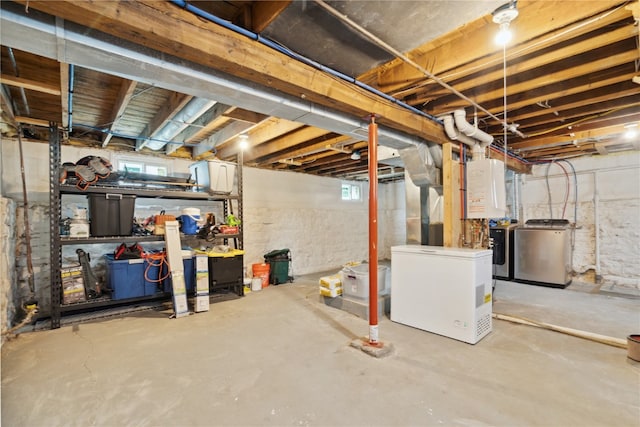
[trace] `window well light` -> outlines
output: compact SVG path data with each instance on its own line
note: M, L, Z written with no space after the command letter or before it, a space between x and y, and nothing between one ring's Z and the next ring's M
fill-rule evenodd
M511 40L512 36L511 32L509 28L510 24L518 15L518 11L516 5L517 1L513 1L501 6L492 12L493 22L499 25L499 31L495 38L495 42L500 45L506 45Z

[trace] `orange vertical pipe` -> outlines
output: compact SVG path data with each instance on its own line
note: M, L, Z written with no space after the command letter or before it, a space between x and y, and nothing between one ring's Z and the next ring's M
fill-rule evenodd
M377 166L377 150L378 140L377 125L375 122L375 117L372 113L370 117L369 129L368 154L369 190L369 344L374 345L378 345L378 256L377 252L378 238L378 226L377 222L378 208L378 198L377 189L378 185Z

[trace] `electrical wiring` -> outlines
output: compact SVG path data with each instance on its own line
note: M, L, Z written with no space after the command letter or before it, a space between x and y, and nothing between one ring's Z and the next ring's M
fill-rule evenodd
M574 179L574 224L577 224L577 220L578 198L578 184L576 171L572 163L569 161L565 159L560 159L562 160L557 160L566 163L571 167Z
M572 251L575 247L575 234L577 223L578 198L578 184L576 171L572 163L566 159L558 160L566 163L571 167L574 179L574 219L571 236L571 243Z
M561 125L535 133L528 133L526 137L534 137L544 135L553 132L557 130L566 129L574 125L582 123L591 120L603 117L621 110L628 109L628 108L640 106L640 102L622 107L612 109L608 111L598 114L596 114L579 119L570 123L565 123Z
M602 14L588 19L564 30L558 33L542 38L536 42L525 46L519 49L511 51L508 57L518 57L523 55L527 52L549 42L581 29L599 21L611 15L624 7L631 2L627 1L613 9ZM473 66L468 66L462 71L448 73L441 76L442 80L452 80L459 76L480 70L485 70L495 65L499 62L500 58L494 58L490 60ZM392 96L403 96L406 92L436 83L432 81L428 81L391 93Z
M565 175L566 180L566 184L564 200L563 208L562 213L562 218L564 219L570 191L570 179L567 171L563 165L559 163L556 163L563 171Z
M553 220L552 200L551 195L551 191L549 181L549 171L552 162L548 162L545 175L545 179L546 185L548 198L549 218Z
M562 218L564 219L568 202L570 191L570 179L567 171L565 167L559 163L555 161L551 161L547 163L545 175L545 181L547 189L549 211L550 219L553 219L552 200L551 189L549 181L549 171L552 164L557 164L561 168L564 173L566 180L566 184L564 198L562 214ZM577 189L575 189L576 195L577 196Z

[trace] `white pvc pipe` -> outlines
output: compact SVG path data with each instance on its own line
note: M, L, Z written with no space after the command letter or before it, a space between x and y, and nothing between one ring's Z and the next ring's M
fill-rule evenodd
M442 116L445 132L450 139L459 141L469 146L472 150L472 159L475 160L484 158L485 153L484 146L480 142L473 138L457 131L454 126L454 120L452 116L446 115L447 116Z
M441 117L443 119L443 123L445 132L450 139L455 141L459 141L467 145L472 148L479 142L464 134L460 133L455 129L453 116L449 115L446 115Z
M456 126L461 132L468 136L478 140L481 144L481 147L484 148L489 145L493 142L493 136L481 130L467 122L466 117L466 113L464 109L456 110L453 113Z

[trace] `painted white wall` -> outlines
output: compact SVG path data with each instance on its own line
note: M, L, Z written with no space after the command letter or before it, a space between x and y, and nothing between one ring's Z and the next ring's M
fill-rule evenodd
M368 183L360 183L363 201L341 201L341 180L288 172L263 170L244 167L244 230L245 266L250 270L253 263L263 262L263 255L274 249L290 248L294 275L337 269L347 261L368 259ZM29 195L33 258L38 299L44 309L50 301L49 253L49 156L47 144L24 141L26 179ZM404 183L379 185L379 258L390 258L390 246L405 243L404 214ZM6 196L21 202L22 194L17 140L4 140L0 148L2 152L2 188ZM138 156L144 159L169 161L172 173L188 173L191 160L162 158L131 153L119 153L107 150L62 146L62 161L74 162L87 155L98 155L115 163L119 155ZM211 206L194 202L166 201L151 199L137 199L136 204L136 216L143 217L164 208L170 213L179 214L182 207L197 205L203 213L210 211ZM26 292L25 254L24 239L16 241L17 288L22 295ZM86 203L84 196L65 196L63 200L63 216L71 216L71 208ZM100 254L112 251L114 245L92 245L91 252L93 262L100 259ZM24 226L22 219L22 208L17 206L15 227L19 236ZM63 247L63 258L74 261L73 247ZM217 213L217 218L221 219L221 213Z
M579 278L586 273L594 273L601 278L603 283L626 286L640 289L640 214L640 152L624 154L579 158L570 161L576 169L578 186L577 221L573 259L574 272ZM523 215L522 222L536 218L564 218L574 222L574 199L576 190L571 169L566 163L559 163L566 168L569 175L569 193L566 197L567 178L558 164L534 166L532 175L523 176L521 187L521 197ZM547 167L548 173L549 191L547 187ZM549 192L552 198L549 204Z
M284 171L271 171L245 167L243 176L244 186L244 216L245 266L263 262L263 255L273 250L287 248L291 251L293 273L298 275L322 271L340 266L350 261L368 260L368 182L349 182L361 186L362 201L341 201L341 188L342 180ZM378 190L379 258L390 258L390 245L404 243L405 234L404 219L404 196L402 184L381 184Z

